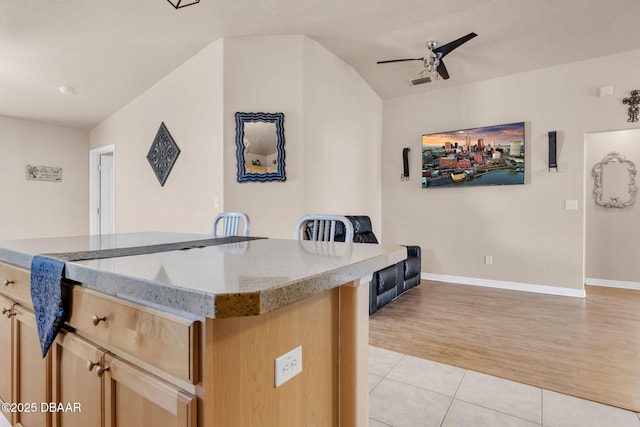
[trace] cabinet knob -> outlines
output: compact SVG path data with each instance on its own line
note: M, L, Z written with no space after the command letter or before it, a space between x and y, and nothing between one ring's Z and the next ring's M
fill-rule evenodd
M14 280L6 279L5 278L4 284L5 286L9 286L10 284L14 284L15 282Z
M90 360L89 360L87 364L87 370L91 372L94 368L95 367L99 365L99 362L94 362Z
M10 318L12 314L12 309L4 308L2 308L2 315L6 315L7 318Z
M96 370L96 375L97 373L98 377L102 377L102 375L106 372L110 370L110 367L101 367L99 366Z
M106 317L102 316L100 316L94 315L92 318L92 322L94 326L96 326L102 321L106 321Z

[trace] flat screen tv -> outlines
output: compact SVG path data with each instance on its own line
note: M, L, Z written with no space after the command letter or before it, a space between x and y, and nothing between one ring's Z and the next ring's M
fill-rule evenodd
M500 185L510 185L525 184L525 126L524 122L513 123L422 135L422 188Z

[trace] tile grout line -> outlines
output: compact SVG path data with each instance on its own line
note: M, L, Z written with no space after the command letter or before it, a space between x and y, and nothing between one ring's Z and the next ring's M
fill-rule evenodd
M542 388L540 388L540 423L541 427L545 426L544 425L544 389Z
M444 415L440 424L440 427L442 427L446 419L451 407L456 399L456 396L465 377L468 371L469 370L465 369L462 377L455 391L451 397L451 400Z
M528 419L486 406L480 404L475 402L471 402L464 399L458 398L456 397L459 390L466 375L469 371L482 374L483 375L489 375L487 374L483 374L477 371L465 369L465 373L463 377L458 386L454 395L454 400L459 400L466 403L477 407L482 408L498 413L539 425L542 427L542 394L544 389L539 387L531 386L540 390L540 404L541 408L540 417L540 422L535 422ZM495 377L495 378L503 379L499 377ZM511 381L510 379L505 381Z
M398 359L398 360L394 366L387 372L383 378L387 378L388 374L392 371L399 365L401 361L407 357L407 355L402 353L402 357Z
M398 360L381 378L378 382L375 387L374 387L368 392L367 397L367 408L369 405L369 397L374 390L381 384L383 380L387 379L391 381L395 381L392 379L387 378L387 376L406 356L406 355L402 353L398 353L402 355ZM369 413L368 412L367 417L367 418L376 420L378 422L390 427L393 427L382 421L375 418L371 417ZM377 374L373 374L371 375L375 375Z
M476 407L488 410L497 413L528 422L542 427L542 424L537 422L531 421L530 419L524 418L520 416L515 415L499 410L489 407L478 404L479 403L470 402L466 400L458 398L454 400L458 400L467 404L472 405Z

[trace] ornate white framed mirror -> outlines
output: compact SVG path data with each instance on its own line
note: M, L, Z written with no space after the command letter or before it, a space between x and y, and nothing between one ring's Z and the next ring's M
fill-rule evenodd
M595 202L600 206L611 208L623 208L634 204L637 190L635 182L636 171L635 164L631 161L627 160L624 156L617 152L610 152L605 156L601 162L595 164L592 170L592 175L594 179L594 190Z

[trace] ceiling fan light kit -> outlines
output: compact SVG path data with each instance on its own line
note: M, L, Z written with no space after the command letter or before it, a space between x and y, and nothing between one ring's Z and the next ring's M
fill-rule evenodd
M396 62L415 61L422 61L425 69L419 74L417 78L410 80L411 84L414 85L431 82L432 79L423 75L427 72L436 79L441 78L445 80L450 78L448 71L443 61L444 57L456 48L477 36L473 31L466 35L444 45L437 47L437 42L433 40L429 40L426 45L429 52L428 56L420 58L411 58L390 60L378 61L377 64L383 64Z

